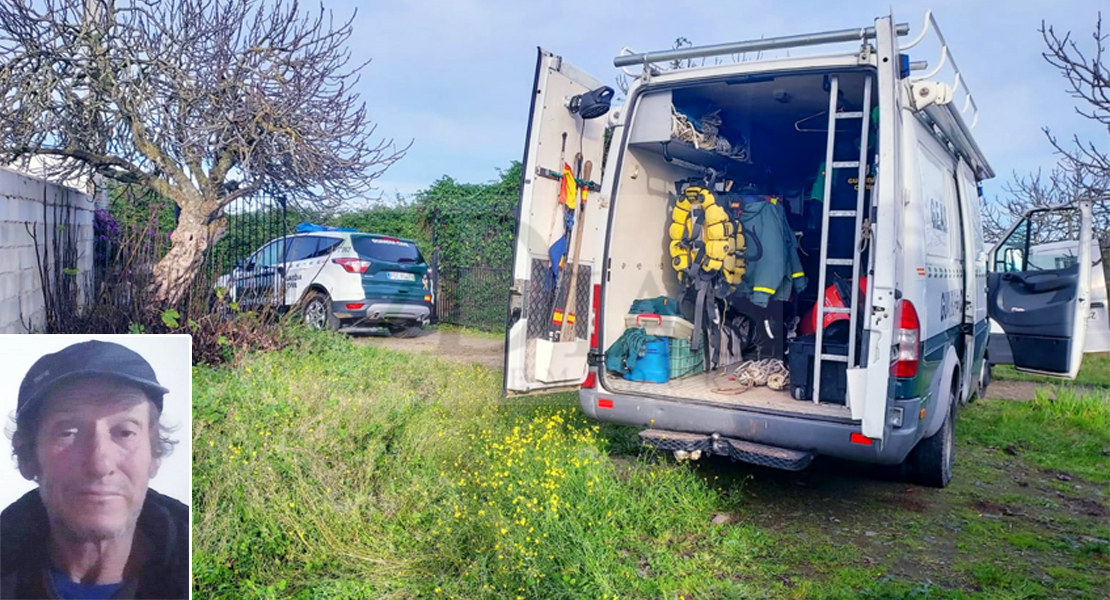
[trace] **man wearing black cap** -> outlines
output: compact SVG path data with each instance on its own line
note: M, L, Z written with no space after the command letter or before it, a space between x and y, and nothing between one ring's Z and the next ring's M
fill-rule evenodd
M39 359L24 376L19 393L12 449L22 476L40 484L0 513L0 598L187 598L189 594L189 511L186 505L148 488L149 479L156 475L161 459L172 447L159 422L166 388L160 385L150 364L137 353L119 344L94 340L75 344Z

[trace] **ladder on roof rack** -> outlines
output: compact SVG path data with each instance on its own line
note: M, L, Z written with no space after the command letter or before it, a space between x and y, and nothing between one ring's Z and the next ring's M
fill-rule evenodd
M839 111L837 104L839 93L839 76L830 74L830 100L823 197L821 244L816 307L816 319L812 390L814 403L819 403L822 364L826 361L847 363L847 368L855 366L856 350L857 307L859 303L859 250L864 219L868 208L865 204L867 186L866 179L873 76L869 73L864 79L863 102L861 111ZM860 152L857 161L837 161L834 156L837 120L861 118ZM853 168L858 169L856 210L831 210L832 184L837 170ZM849 283L851 290L851 299L847 308L827 307L824 300L828 268L850 266L852 274ZM849 318L849 336L847 354L824 353L824 322L826 314L847 313ZM831 218L852 218L855 222L853 247L850 257L828 257L828 250Z

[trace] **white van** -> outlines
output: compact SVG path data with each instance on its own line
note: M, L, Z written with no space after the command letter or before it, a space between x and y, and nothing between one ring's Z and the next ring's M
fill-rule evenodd
M641 427L644 442L685 458L714 453L791 471L806 467L817 454L888 465L902 464L913 481L943 487L952 478L955 408L973 397L982 379L989 312L1009 335L1016 352L1030 355L1018 368L1074 377L1080 362L1090 270L1025 273L988 273L994 261L983 248L978 183L995 175L972 136L978 110L930 12L924 27L913 41L899 45L910 26L879 17L871 27L643 54L625 51L613 63L640 68L622 106L606 111L604 85L560 58L540 49L528 130L506 345L505 393L512 396L578 388L581 408L591 418ZM690 292L674 267L672 219L691 189L704 191L697 217L711 215L709 195L740 219L758 209L777 215L784 228L745 229L727 250L748 263L739 286L714 281L711 293ZM702 347L702 373L647 381L607 369L615 343L642 319L632 304L661 296L683 306L680 316L658 317L656 332L685 349ZM743 360L784 356L790 364L790 388L753 387L740 392L729 376ZM577 270L574 301L563 300L551 275L552 243L570 214L581 231L581 251L563 255L562 279ZM603 165L600 187L573 214L560 204L564 164L576 172L580 188L595 189L578 164ZM676 70L664 68L669 61L791 48L788 58L739 61ZM1078 205L1080 252L1079 264L1090 264L1090 205ZM908 53L931 33L940 49L934 69ZM775 289L743 281L759 270L788 273ZM711 247L709 222L702 220L686 244L701 252ZM726 352L719 342L725 329L742 338L743 321L750 336ZM841 53L800 56L799 47L839 44ZM811 338L802 335L796 316L815 325ZM1025 286L1055 291L1050 304ZM783 260L783 253L797 252L802 270ZM815 327L839 319L847 328ZM764 344L755 344L751 331L762 331ZM1047 340L1053 345L1049 355L1037 347ZM682 279L700 281L695 269ZM578 314L571 327L556 326ZM953 73L940 81L941 66Z

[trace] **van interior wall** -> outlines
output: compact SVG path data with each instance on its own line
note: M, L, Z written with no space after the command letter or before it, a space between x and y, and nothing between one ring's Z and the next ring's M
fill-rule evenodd
M670 264L667 231L671 217L669 206L674 197L674 182L695 175L695 171L666 162L660 154L631 148L623 158L617 195L621 201L614 203L609 255L611 259L610 281L605 300L606 313L604 339L610 343L620 337L625 328L624 317L634 300L665 295L676 299L681 297L682 289Z

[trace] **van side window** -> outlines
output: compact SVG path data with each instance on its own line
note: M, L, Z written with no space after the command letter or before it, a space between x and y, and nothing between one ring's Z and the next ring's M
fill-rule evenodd
M1024 218L998 247L993 258L994 272L1017 271L1034 271L1066 269L1075 265L1077 258L1077 249L1067 242L1079 241L1080 225L1080 213L1077 209L1038 210Z

